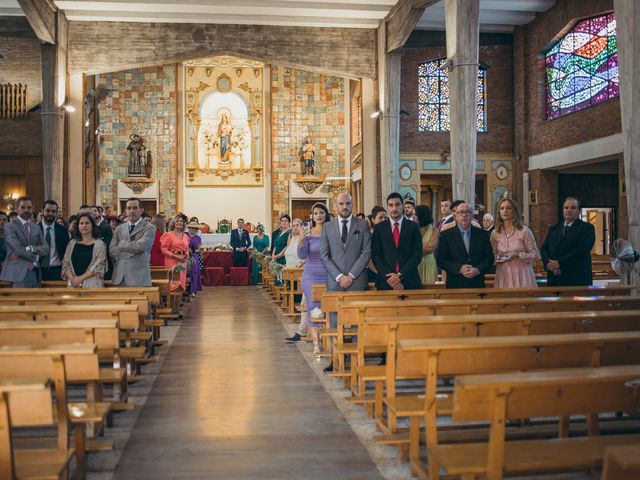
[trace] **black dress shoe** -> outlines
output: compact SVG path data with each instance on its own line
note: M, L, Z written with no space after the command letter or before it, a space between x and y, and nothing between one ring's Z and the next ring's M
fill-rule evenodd
M325 373L328 373L333 372L333 365L332 363L323 369L324 374Z
M290 343L294 343L302 341L301 340L301 336L297 333L296 332L293 336L285 338L285 341Z

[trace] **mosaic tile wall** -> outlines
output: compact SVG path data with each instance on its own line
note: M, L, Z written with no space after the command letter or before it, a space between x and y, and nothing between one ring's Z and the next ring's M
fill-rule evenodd
M344 103L345 88L343 79L281 66L273 66L271 72L271 94L272 160L272 215L274 221L282 213L288 211L289 201L288 185L291 178L297 176L302 177L301 163L298 157L298 151L305 137L309 136L316 149L315 164L315 176L343 176L345 171L345 120Z
M98 79L97 90L107 92L98 105L100 122L99 128L102 133L100 145L100 178L99 185L100 203L116 206L117 202L117 179L127 177L129 153L126 148L130 141L129 135L135 132L144 138L147 151L152 153L153 178L159 179L160 202L159 211L176 212L177 140L176 66L170 65L137 69L100 75Z

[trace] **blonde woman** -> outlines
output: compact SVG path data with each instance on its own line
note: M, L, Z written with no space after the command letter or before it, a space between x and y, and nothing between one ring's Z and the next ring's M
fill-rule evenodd
M496 210L498 215L495 223L495 227L490 238L496 264L495 288L536 288L537 284L533 267L540 257L534 236L529 228L523 225L519 210L515 202L509 198L504 198L498 202Z

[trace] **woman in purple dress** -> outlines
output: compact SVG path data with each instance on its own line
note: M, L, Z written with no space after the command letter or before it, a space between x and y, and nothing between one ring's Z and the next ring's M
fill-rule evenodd
M193 297L197 292L202 290L201 270L202 268L202 257L200 252L200 248L202 240L198 233L200 226L198 223L192 222L187 225L190 237L189 248L190 256L193 261L193 263L190 269L190 279L189 292Z
M312 217L311 230L304 229L304 237L297 247L298 257L302 260L306 260L302 277L302 287L307 304L307 319L309 327L309 331L314 345L314 355L319 357L321 352L320 348L318 328L324 324L313 322L310 314L313 309L320 306L320 302L316 301L312 301L312 284L326 284L326 271L320 256L320 247L322 231L324 223L329 220L329 213L327 207L321 203L315 203L312 208Z

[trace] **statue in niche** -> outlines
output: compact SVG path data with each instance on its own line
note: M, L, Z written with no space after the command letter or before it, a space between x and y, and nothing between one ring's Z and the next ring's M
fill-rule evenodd
M311 142L310 137L305 137L303 144L300 148L299 153L299 157L303 164L303 168L302 168L304 176L314 176L314 166L315 148Z
M131 176L146 176L146 166L148 153L146 152L146 148L144 144L144 140L139 134L131 134L129 137L131 141L127 147L129 152L128 175Z
M220 122L218 126L217 135L219 139L220 155L220 161L221 165L227 165L231 160L231 139L233 131L228 112L223 112L221 116Z

